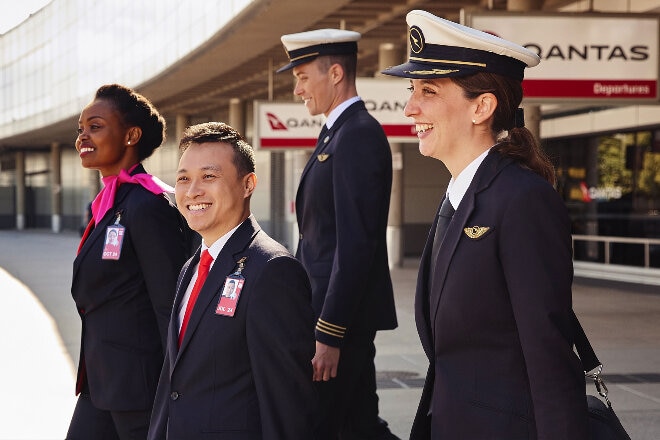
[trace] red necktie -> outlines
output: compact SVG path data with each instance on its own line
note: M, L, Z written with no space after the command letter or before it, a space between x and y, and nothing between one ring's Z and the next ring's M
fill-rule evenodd
M207 250L204 250L201 255L197 277L189 298L184 316L179 334L178 345L180 347L190 316L199 293L204 283L209 271L213 258Z

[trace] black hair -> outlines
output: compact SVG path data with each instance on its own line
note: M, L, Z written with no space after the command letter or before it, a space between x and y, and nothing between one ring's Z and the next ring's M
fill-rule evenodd
M151 156L155 149L161 146L165 139L166 133L166 124L165 120L159 113L155 107L146 97L127 87L117 84L102 85L96 92L95 99L102 99L111 102L118 114L120 119L127 128L136 126L141 128L142 134L137 144L139 162Z
M234 157L233 162L237 169L240 177L255 171L255 162L254 151L252 147L236 129L222 122L208 122L189 126L183 133L179 146L181 154L193 143L198 144L212 142L225 143L231 145L234 151Z

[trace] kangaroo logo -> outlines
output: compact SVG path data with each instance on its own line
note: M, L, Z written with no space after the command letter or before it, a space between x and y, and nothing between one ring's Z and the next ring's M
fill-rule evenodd
M267 111L266 115L268 119L268 122L272 130L276 131L279 130L288 130L284 123L280 121L278 117L272 113L268 112Z

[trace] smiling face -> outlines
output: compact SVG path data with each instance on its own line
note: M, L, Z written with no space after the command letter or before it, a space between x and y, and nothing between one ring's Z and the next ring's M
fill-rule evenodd
M215 241L245 220L250 215L249 199L256 186L256 174L250 173L240 176L234 161L234 150L230 144L218 142L193 143L182 153L176 178L175 195L178 208L187 221L189 226L200 234L208 246L212 245Z
M293 74L296 79L294 91L295 95L301 97L307 109L312 117L323 113L326 117L338 103L333 78L330 70L324 71L322 61L317 58L311 62L300 65L293 68Z
M83 109L80 116L78 127L78 134L75 145L81 159L82 167L99 170L103 176L117 175L122 169L126 169L137 162L137 153L130 143L130 128L124 125L120 116L110 101L103 99L96 99Z
M429 80L411 79L411 95L405 107L405 115L414 119L418 136L420 142L419 147L421 154L438 159L446 163L464 147L466 142L470 140L472 134L474 113L476 104L472 101L466 99L461 88L447 78Z

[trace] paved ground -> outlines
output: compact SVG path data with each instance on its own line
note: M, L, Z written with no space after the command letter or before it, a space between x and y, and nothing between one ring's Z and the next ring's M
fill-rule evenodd
M64 438L75 401L73 394L75 366L78 358L80 324L69 292L72 264L79 237L73 233L54 234L46 231L0 231L0 308L2 315L0 322L0 351L5 359L0 364L0 388L4 397L0 400L0 440L47 440ZM576 280L574 292L575 309L605 367L611 398L617 412L634 440L656 440L660 438L660 287ZM377 366L382 416L402 439L407 439L427 365L415 329L413 311L413 301L417 261L411 260L393 271L400 327L394 331L382 332L377 337Z

